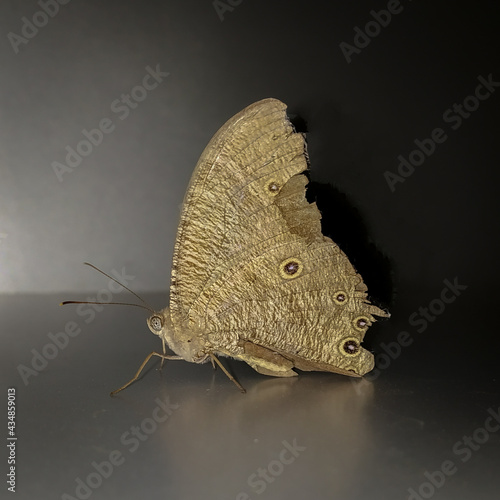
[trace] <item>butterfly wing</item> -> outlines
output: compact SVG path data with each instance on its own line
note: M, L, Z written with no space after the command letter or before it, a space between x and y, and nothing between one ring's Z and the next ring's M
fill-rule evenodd
M253 234L246 234L238 241L237 233L240 229L240 223L245 214L252 213L255 219L262 215L257 212L272 203L274 197L272 192L262 194L256 185L260 180L262 184L275 172L284 181L308 167L304 154L304 140L300 134L295 134L285 114L286 105L275 99L265 99L249 106L229 120L213 137L203 152L193 173L184 201L174 250L170 291L170 308L173 314L187 315L199 299L200 290L227 272L228 256L237 257L239 250L243 250ZM254 197L248 190L257 188Z
M373 356L360 346L366 330L376 315L383 316L384 312L367 302L365 285L345 255L333 241L322 234L318 208L305 199L306 176L300 174L308 168L304 135L295 132L286 115L284 104L274 99L266 99L249 106L230 120L218 131L201 156L186 194L173 259L170 308L173 319L204 331L214 351L243 359L263 374L292 375L291 368L332 371L360 376L373 368Z

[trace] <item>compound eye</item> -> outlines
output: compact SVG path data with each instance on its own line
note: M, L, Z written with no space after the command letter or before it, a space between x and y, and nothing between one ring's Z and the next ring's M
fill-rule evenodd
M163 324L162 319L158 316L152 316L149 321L152 328L156 331L160 332L162 329Z

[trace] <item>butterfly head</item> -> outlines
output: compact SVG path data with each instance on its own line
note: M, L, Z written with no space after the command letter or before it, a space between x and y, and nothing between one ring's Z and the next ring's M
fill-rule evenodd
M200 334L198 330L184 326L178 329L174 328L168 307L161 311L155 312L148 318L147 323L150 330L161 338L163 342L179 356L187 361L199 363L205 361L208 356L207 351L206 336Z

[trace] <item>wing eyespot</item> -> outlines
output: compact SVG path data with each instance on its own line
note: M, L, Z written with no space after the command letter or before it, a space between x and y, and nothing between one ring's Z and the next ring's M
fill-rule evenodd
M267 189L269 194L273 195L273 196L278 194L280 190L280 186L277 182L273 181L272 181L268 183Z
M342 306L346 304L348 300L348 296L347 293L341 290L336 292L333 298L334 302L338 305L340 305Z
M360 354L360 345L357 339L353 338L348 338L342 340L339 345L339 350L341 354L347 356L352 357L356 356Z
M286 279L292 279L298 277L302 272L303 268L303 264L299 259L295 258L290 258L283 261L279 266L279 271L281 276Z
M369 325L369 320L367 317L363 316L358 316L360 317L355 318L353 322L353 325L356 330L361 331L365 331Z

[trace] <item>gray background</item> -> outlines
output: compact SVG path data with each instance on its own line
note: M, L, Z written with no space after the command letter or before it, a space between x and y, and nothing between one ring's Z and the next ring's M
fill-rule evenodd
M215 131L231 116L250 103L265 97L278 97L308 122L312 180L336 186L359 212L371 239L392 260L396 284L433 288L441 278L459 274L463 281L478 288L491 285L493 274L498 271L497 232L490 224L498 206L497 186L491 176L497 172L498 98L496 92L455 131L443 122L442 113L475 91L478 74L500 80L495 25L497 19L486 1L469 10L403 1L403 11L348 64L339 47L340 42L353 43L354 29L371 21L370 9L383 10L387 4L324 2L308 6L303 2L243 2L220 20L211 2L103 2L71 0L16 53L6 35L21 32L23 15L31 19L40 8L35 2L4 2L0 18L2 75L0 128L1 174L1 292L93 291L102 284L102 277L80 266L86 259L106 270L127 268L138 291L167 289L171 254L183 193L200 153ZM382 173L396 170L398 154L407 156L415 147L413 140L427 138L435 127L444 127L450 137L392 194ZM73 172L64 174L60 183L51 166L53 161L64 162L66 146L76 147L84 129L93 129L107 116L117 126ZM171 74L121 121L110 104L142 81L146 66L157 66Z
M0 11L0 288L1 369L3 388L16 387L18 408L18 498L61 498L64 492L75 496L75 479L91 473L91 461L105 461L114 448L123 451L126 460L89 498L236 498L241 491L253 498L405 499L429 479L424 475L451 459L458 468L429 498L494 498L498 492L499 432L491 432L466 461L452 450L467 434L482 438L486 418L500 403L497 372L500 342L496 325L498 261L498 144L500 96L495 92L454 131L442 113L475 92L479 75L500 82L496 3L479 1L467 7L402 1L402 11L348 63L338 44L353 43L354 30L373 20L370 10L387 9L387 3L239 1L220 18L212 1L131 2L70 0L30 39L14 48L12 40L41 9L37 1L3 2ZM364 277L374 302L390 308L393 317L372 327L364 344L375 352L378 369L360 383L332 374L303 374L296 380L269 379L234 361L227 364L249 392L242 397L220 371L213 374L211 367L171 362L161 373L154 362L139 383L112 400L107 394L131 377L143 358L159 344L147 330L141 312L117 307L96 311L57 307L61 299L109 298L110 280L81 264L87 260L108 272L125 273L127 284L158 308L167 304L171 256L182 198L196 161L212 135L230 116L262 97L279 97L308 132L311 185L308 196L322 208L324 232L337 241ZM397 172L398 155L406 156L438 126L445 130L449 138L392 193L383 175L387 171ZM75 169L58 179L51 163L65 161L67 145L73 148L106 117L116 126ZM124 432L152 417L157 396L180 405L133 454L119 441ZM278 459L283 440L295 440L307 449L259 494L246 483L252 473ZM156 66L170 74L122 121L110 105L129 92ZM22 378L23 367L33 368L34 351L50 353L51 337L73 322L82 330L31 376ZM466 286L451 304L440 301L447 280ZM412 344L395 346L404 331ZM130 301L132 297L112 292L113 299Z

